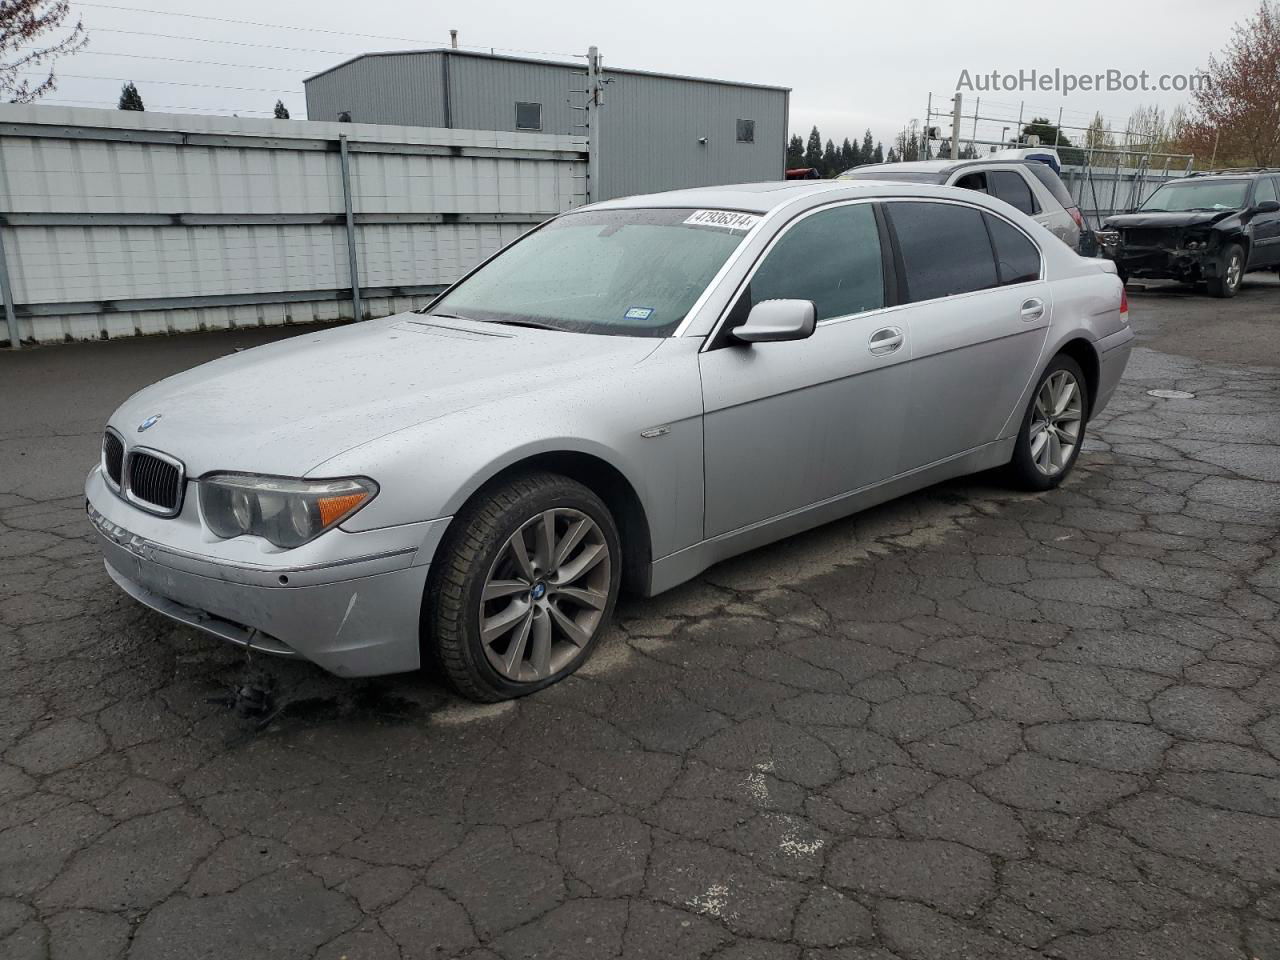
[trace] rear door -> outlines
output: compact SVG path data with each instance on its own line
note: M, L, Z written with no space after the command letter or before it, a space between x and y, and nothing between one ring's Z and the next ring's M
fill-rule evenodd
M1048 283L1042 279L1041 251L1024 231L1003 218L959 202L896 200L885 205L895 239L897 271L901 278L900 297L911 305L904 309L911 332L910 394L899 470L912 470L965 452L996 440L1022 394L1038 360L1046 336L1052 307Z
M873 202L859 201L820 208L793 220L773 242L740 291L721 331L699 357L704 397L705 536L709 538L755 524L885 479L896 471L903 434L909 375L910 332L900 311L889 309L896 286L885 281L893 266ZM813 300L818 323L813 336L801 341L748 344L733 341L726 331L742 323L753 304L770 299Z

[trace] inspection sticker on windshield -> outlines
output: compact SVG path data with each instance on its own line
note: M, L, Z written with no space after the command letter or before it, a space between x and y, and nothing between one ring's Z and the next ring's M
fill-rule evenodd
M685 220L684 224L698 226L717 227L737 231L748 231L759 221L760 217L756 215L733 211L715 210L697 210Z
M631 307L624 313L624 319L630 321L647 321L655 311L654 308L644 307Z

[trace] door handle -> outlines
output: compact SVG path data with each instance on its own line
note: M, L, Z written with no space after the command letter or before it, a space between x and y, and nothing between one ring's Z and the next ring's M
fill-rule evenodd
M1023 302L1020 312L1021 319L1025 322L1031 322L1039 319L1044 316L1045 308L1043 301L1037 298L1032 298Z
M869 352L873 355L881 356L893 353L901 347L905 339L902 330L896 327L886 327L874 332L869 339L868 344Z

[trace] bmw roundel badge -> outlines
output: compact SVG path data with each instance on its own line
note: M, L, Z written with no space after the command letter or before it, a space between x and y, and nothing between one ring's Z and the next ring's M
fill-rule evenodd
M141 433L147 430L156 424L160 420L162 415L158 414L147 417L137 428L137 432Z

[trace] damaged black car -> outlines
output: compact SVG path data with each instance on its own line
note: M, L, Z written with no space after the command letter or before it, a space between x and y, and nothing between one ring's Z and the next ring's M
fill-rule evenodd
M1216 297L1234 297L1246 272L1280 268L1280 170L1260 169L1244 171L1217 171L1163 184L1133 213L1108 217L1096 235L1104 256L1114 261L1122 280L1133 278L1159 278L1204 285Z

